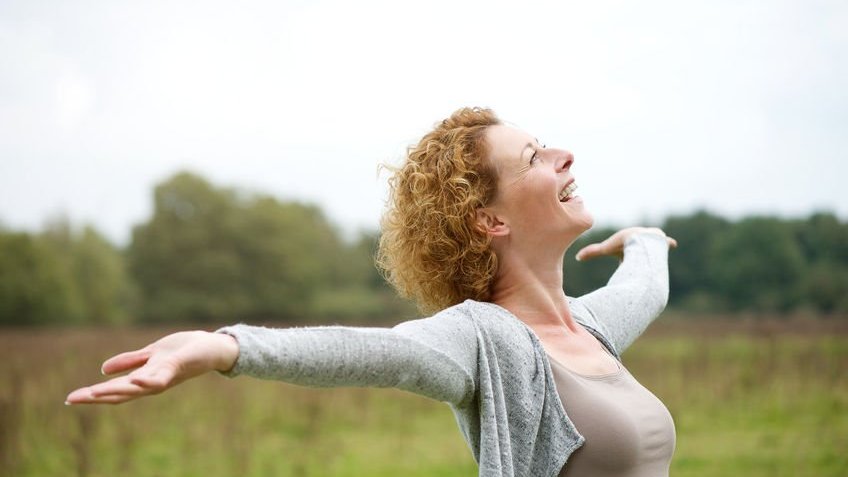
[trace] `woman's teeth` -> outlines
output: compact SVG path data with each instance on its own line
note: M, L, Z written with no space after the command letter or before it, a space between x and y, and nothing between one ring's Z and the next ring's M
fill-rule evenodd
M576 182L572 182L560 192L559 196L559 200L562 202L570 200L574 191L578 188Z

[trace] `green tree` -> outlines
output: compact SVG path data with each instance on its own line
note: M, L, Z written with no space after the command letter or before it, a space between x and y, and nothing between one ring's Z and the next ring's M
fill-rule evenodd
M388 284L375 265L375 256L380 234L371 232L362 232L357 239L341 248L342 258L336 262L339 266L336 272L338 281L333 288L323 288L315 295L312 308L314 316L324 321L373 323L377 322L394 323L417 316L417 310L413 304L400 298Z
M90 226L75 228L66 217L57 217L48 221L44 230L39 236L39 240L55 253L63 270L61 274L69 280L67 286L73 298L73 315L80 314L74 321L82 323L101 324L118 324L128 322L130 317L129 311L134 299L134 287L127 274L124 257L121 252L106 240L97 230Z
M247 206L242 218L244 224L239 227L240 235L235 245L239 248L247 269L243 282L255 292L257 307L255 315L310 318L314 316L313 304L317 295L328 289L336 289L348 283L344 272L348 266L338 234L317 207L292 202L282 203L270 197L259 197Z
M88 323L101 324L119 324L128 322L136 297L136 292L127 272L125 260L121 253L91 226L85 226L75 239L73 247L72 270L83 305L84 321Z
M52 219L41 234L0 232L0 324L55 324L122 323L128 320L127 310L132 297L132 287L125 272L122 255L91 227L86 227L80 232L75 231L66 218Z
M754 217L742 220L716 239L713 245L710 272L717 291L723 296L733 309L750 309L766 311L787 311L799 304L801 288L801 277L804 267L804 260L799 246L790 227L776 218Z
M717 286L710 272L715 259L713 245L721 235L726 233L731 227L730 221L702 210L688 216L674 216L667 218L662 227L667 234L678 241L679 247L672 252L669 261L670 297L669 302L670 306L677 306L695 311L704 311L721 307L722 297L717 295Z
M238 319L280 319L299 320L311 315L316 293L339 283L338 272L344 265L342 247L337 233L317 207L293 202L283 203L269 196L245 193L230 189L217 188L199 176L183 172L156 187L154 194L154 214L149 222L135 228L129 252L130 267L141 291L141 314L145 321L232 321Z
M808 219L794 222L797 238L807 264L803 276L803 298L813 309L828 313L837 312L848 313L848 223L843 223L832 213L821 212L811 215Z
M803 291L804 301L810 304L814 310L826 313L848 313L848 267L838 267L831 263L819 261L808 267L803 279Z
M848 223L841 223L834 214L826 212L813 213L807 220L797 221L793 223L800 246L806 260L811 263L822 261L828 261L843 267L848 267Z
M72 278L59 253L43 241L27 233L9 232L0 232L0 325L23 325L67 323L79 323L83 318L83 308L75 289Z
M139 288L140 293L139 318L144 321L204 320L211 316L232 315L245 307L248 299L235 285L239 279L238 258L228 245L232 242L237 214L235 210L235 198L230 191L216 191L205 180L184 172L157 186L154 191L154 214L150 221L134 229L128 253L129 269Z

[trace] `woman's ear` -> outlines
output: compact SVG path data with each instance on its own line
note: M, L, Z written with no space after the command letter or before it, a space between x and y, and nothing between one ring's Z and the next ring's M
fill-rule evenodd
M477 220L478 226L488 234L492 236L505 236L509 234L509 227L499 216L495 214L493 210L488 208L477 208Z

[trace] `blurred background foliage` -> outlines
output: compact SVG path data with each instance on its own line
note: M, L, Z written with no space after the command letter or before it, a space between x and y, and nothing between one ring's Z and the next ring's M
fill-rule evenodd
M64 218L51 219L40 234L0 229L0 325L78 324L280 322L396 322L416 315L413 306L396 298L372 263L378 232L361 232L356 238L345 238L316 205L280 200L269 195L216 186L197 174L182 171L156 186L152 218L134 228L131 241L125 248L116 247L90 226L77 227ZM802 220L751 216L734 222L703 210L688 215L669 217L659 226L680 242L670 261L671 297L669 307L684 312L730 312L795 313L848 316L848 225L830 212L818 212ZM603 285L618 265L613 257L577 263L572 256L581 246L606 238L615 228L596 228L583 236L570 248L565 265L565 286L569 295L578 296Z

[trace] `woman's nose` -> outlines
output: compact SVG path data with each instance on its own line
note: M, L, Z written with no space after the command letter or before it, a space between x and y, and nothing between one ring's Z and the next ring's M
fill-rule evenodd
M569 151L562 150L558 155L556 161L556 167L557 171L567 171L572 165L574 161L574 155Z

